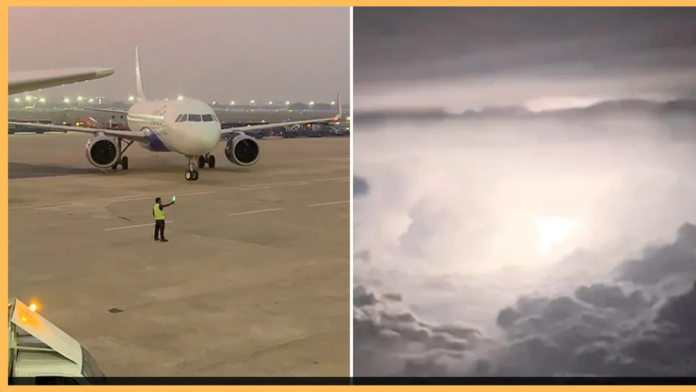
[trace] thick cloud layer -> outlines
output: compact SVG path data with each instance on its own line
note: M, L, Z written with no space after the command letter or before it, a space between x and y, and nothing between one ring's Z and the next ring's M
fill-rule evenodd
M629 116L587 120L583 118L503 121L493 119L436 123L428 126L389 122L355 135L355 171L367 193L355 201L354 375L397 375L555 376L560 375L657 376L696 375L696 225L696 188L696 150L691 140L668 137L693 125L693 117L679 117L667 122L646 116ZM580 228L546 254L538 250L538 233L531 222L537 217L562 217L580 222ZM578 131L590 136L577 138Z

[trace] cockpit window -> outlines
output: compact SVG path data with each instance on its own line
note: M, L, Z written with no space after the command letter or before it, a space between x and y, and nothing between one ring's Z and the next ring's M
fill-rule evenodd
M182 118L185 115L181 114L176 118L175 122L180 122Z
M215 122L220 122L216 115L213 113L212 115Z
M213 116L210 114L206 114L202 115L202 120L205 122L210 122L214 121Z
M187 114L182 114L180 119L177 121L182 122L186 122L187 120Z
M200 122L201 120L201 115L193 114L189 114L188 117L188 121L195 122Z

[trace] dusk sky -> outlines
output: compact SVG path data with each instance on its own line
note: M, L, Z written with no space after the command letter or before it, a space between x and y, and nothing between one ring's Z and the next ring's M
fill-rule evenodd
M441 106L459 109L489 105L517 105L532 100L563 96L568 100L577 99L597 100L655 95L680 96L696 93L696 8L449 8L354 8L354 53L355 107L424 106Z
M350 8L259 8L208 8L54 7L10 7L9 12L9 71L15 71L71 67L106 67L116 69L116 74L105 79L42 91L42 96L53 97L83 95L125 99L135 93L134 48L139 45L145 90L149 98L175 97L181 95L208 101L256 101L280 100L330 102L339 92L348 103L350 87Z

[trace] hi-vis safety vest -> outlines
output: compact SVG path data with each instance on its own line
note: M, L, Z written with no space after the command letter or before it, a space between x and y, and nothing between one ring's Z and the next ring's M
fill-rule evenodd
M160 206L158 202L157 204L155 204L153 208L155 221L156 220L164 220L165 218L165 216L163 212L160 208Z

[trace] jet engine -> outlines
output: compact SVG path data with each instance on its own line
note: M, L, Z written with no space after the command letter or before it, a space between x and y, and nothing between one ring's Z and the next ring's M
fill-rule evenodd
M118 145L115 139L102 135L98 135L88 141L86 147L86 154L87 158L92 165L98 168L106 168L110 167L119 161L120 153Z
M225 155L230 162L242 166L250 166L258 162L260 149L258 144L254 138L243 133L239 133L234 135L228 139L225 148Z

